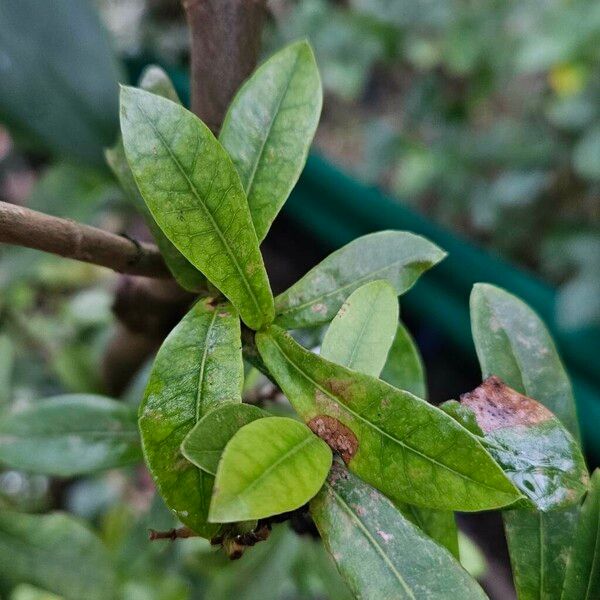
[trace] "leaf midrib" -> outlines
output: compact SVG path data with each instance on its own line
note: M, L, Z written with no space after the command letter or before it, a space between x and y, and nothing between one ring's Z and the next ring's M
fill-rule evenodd
M270 338L277 347L280 353L289 364L299 372L302 376L313 384L318 389L335 402L341 406L356 418L405 449L411 452L451 473L478 485L502 493L507 494L509 493L474 479L466 474L456 471L419 451L400 440L393 437L389 434L381 429L373 423L354 411L334 396L327 390L321 386L303 371L287 356L274 338L271 335ZM464 430L470 435L468 431Z
M217 224L212 214L198 193L195 186L185 171L183 167L167 143L164 137L149 117L139 102L137 106L167 151L169 155L185 179L191 192L198 201L205 213L208 217L213 228L218 235L229 257L236 268L245 287L259 315L263 314L262 313L260 306L253 290L237 260L237 258L230 247ZM225 192L227 193L231 187Z
M217 312L217 307L214 307L212 317L207 327L206 334L204 338L204 346L198 372L198 379L196 387L196 396L195 407L196 423L200 418L200 414L202 394L204 386L204 373L207 360L209 343L209 336L210 338L212 328L216 320Z

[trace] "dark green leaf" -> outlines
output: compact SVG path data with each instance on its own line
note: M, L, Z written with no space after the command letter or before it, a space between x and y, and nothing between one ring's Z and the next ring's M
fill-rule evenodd
M204 277L178 250L162 231L152 216L141 195L126 157L122 140L120 137L116 144L111 148L105 151L106 160L134 207L144 215L146 221L169 269L180 285L189 291L196 291L206 286L206 281ZM141 88L176 102L180 102L178 96L165 72L157 66L151 66L145 71L140 80Z
M209 298L198 302L168 336L158 352L140 410L139 423L146 460L163 499L180 520L206 538L215 532L215 527L206 523L213 481L213 477L201 471L182 456L180 450L182 441L200 419L210 411L227 403L240 403L243 380L243 365L240 340L240 323L235 312L228 303L215 304Z
M135 410L118 402L101 396L74 394L39 401L18 412L7 414L0 418L0 461L14 468L37 473L68 477L126 465L141 460L141 451Z
M393 341L399 311L397 295L393 287L385 281L375 281L364 285L351 294L332 321L323 339L321 350L321 355L328 360L368 375L379 376Z
M305 163L309 148L318 123L322 104L322 89L317 66L311 48L305 40L291 45L278 52L262 65L242 87L230 106L222 127L219 139L231 157L238 172L247 195L250 210L259 242L263 240L276 216L296 183Z
M568 561L561 600L592 600L600 597L600 470L597 469L592 476L590 489L581 510L578 522L572 550Z
M125 87L121 91L121 125L126 155L139 189L158 225L181 253L230 299L248 326L256 330L273 319L273 299L244 192L231 160L210 131L197 117L176 103L138 89Z
M275 300L278 325L289 329L314 326L331 321L349 295L358 288L368 282L383 279L389 282L399 295L406 292L415 282L421 274L444 258L445 254L442 250L422 237L403 231L383 231L358 238L330 255Z
M516 297L497 287L487 284L476 284L471 295L471 320L474 342L484 378L495 375L517 391L540 402L556 415L574 436L579 437L574 400L569 380L551 338L542 322L532 309ZM520 600L555 598L561 593L566 564L572 542L578 509L574 507L570 509L546 514L522 510L505 512L503 516L515 584Z
M330 448L303 424L287 417L269 417L256 420L241 428L227 444L218 467L209 517L212 522L232 522L263 518L297 509L311 499L321 487L331 466L332 456Z
M409 393L396 389L381 381L334 364L304 349L280 328L274 326L256 335L257 346L266 365L296 410L312 429L340 453L351 470L394 500L431 508L468 511L490 509L511 504L520 498L520 494L476 438L442 411Z
M78 521L65 514L37 515L24 514L3 510L0 514L0 579L13 584L29 583L60 595L66 600L106 600L115 597L115 576L106 550L98 538Z
M323 490L311 501L311 512L326 546L356 597L377 600L385 598L404 599L485 599L486 595L447 550L437 545L405 518L387 498L351 474L339 464L335 464Z
M216 475L218 465L225 446L237 431L242 427L255 420L268 416L266 412L259 408L248 404L231 404L211 411L199 421L182 442L181 451L184 456L199 468L212 475Z
M416 344L403 324L399 322L394 340L380 378L399 389L406 390L423 399L427 399L427 388L422 360Z
M80 0L57 0L41 3L36 0L21 0L15 3L0 2L0 55L2 59L2 85L0 89L0 120L10 125L15 133L24 137L28 142L42 146L56 154L87 163L100 164L102 159L102 148L113 141L117 128L118 107L116 97L119 66L95 11L88 3Z
M578 444L555 416L540 403L519 393L507 386L498 377L489 377L475 390L460 397L462 406L474 411L477 423L485 438L485 445L513 482L534 504L538 510L547 511L566 507L576 503L587 490L588 474L584 459Z

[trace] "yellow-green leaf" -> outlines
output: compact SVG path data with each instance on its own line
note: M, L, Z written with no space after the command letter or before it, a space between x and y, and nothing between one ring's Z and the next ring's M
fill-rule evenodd
M200 119L176 103L139 89L124 87L121 92L121 128L127 158L139 189L154 218L164 233L185 257L198 269L231 301L248 327L258 329L274 318L273 299L245 195L238 175L227 153Z
M288 197L302 170L318 123L322 104L322 89L318 70L312 50L305 40L290 45L275 54L251 76L236 95L230 106L218 138L229 154L239 174L246 193L254 225L259 242L264 239L274 219Z
M212 522L230 522L263 518L296 509L310 500L320 489L331 466L332 456L330 448L307 427L296 420L284 417L268 417L251 422L240 429L227 444L218 467L209 517Z

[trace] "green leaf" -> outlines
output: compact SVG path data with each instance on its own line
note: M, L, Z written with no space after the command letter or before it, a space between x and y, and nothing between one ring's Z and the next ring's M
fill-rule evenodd
M273 319L273 299L244 192L231 160L210 131L197 117L176 103L135 88L123 87L121 93L121 126L126 155L139 189L155 220L166 235L185 257L209 279L234 305L249 328L258 329Z
M324 337L321 348L321 355L328 360L374 377L379 376L394 338L394 332L398 319L399 310L397 296L394 288L385 281L374 281L359 288L352 293L332 321Z
M121 76L119 66L107 35L90 3L79 0L57 0L41 3L36 0L22 0L17 3L0 2L0 55L2 59L2 85L0 89L0 121L9 125L13 133L31 145L41 146L56 155L87 164L100 165L102 160L102 148L113 141L117 128L118 107L116 102L117 82Z
M538 510L545 511L560 509L576 503L587 490L588 474L583 455L578 444L555 416L540 403L517 392L503 383L499 378L492 376L471 392L461 396L461 405L474 412L477 424L485 437L485 446L514 483L534 504Z
M486 595L449 552L432 541L399 512L389 500L338 464L334 464L331 474L323 488L311 502L311 513L327 548L356 597L374 599L388 598L413 600L422 598L445 600L450 598L471 599L485 599Z
M256 335L258 349L269 370L295 409L310 427L340 453L351 470L394 500L431 508L468 511L489 509L512 504L521 496L476 438L442 411L407 392L396 389L381 381L329 362L303 348L281 329L274 326Z
M381 375L381 379L399 389L406 390L423 399L427 399L427 389L423 364L419 351L410 334L403 324L399 322L394 340Z
M574 399L570 383L555 346L544 324L534 311L518 298L502 289L488 284L475 284L471 297L471 321L474 340L484 380L491 375L496 375L515 390L540 402L559 418L575 438L580 439Z
M8 335L0 334L0 410L3 410L9 403L11 399L13 374L15 358L15 351L13 342Z
M383 279L389 282L399 295L407 291L415 282L421 274L443 259L446 253L424 238L403 231L383 231L358 238L330 255L287 290L275 299L277 317L275 322L282 327L289 329L314 326L331 321L349 295L358 288L368 282Z
M219 139L231 157L238 172L247 195L250 210L259 242L264 239L273 221L295 185L304 166L311 142L317 127L322 105L322 89L318 70L312 50L306 40L288 46L274 55L257 70L240 89L230 106L222 127Z
M257 407L247 404L231 404L211 411L202 418L189 433L183 441L181 447L182 454L191 462L204 471L212 475L216 475L218 465L224 449L228 442L239 429L251 422L264 417L270 414Z
M178 519L201 535L209 538L217 528L207 523L207 518L214 477L201 471L182 456L180 450L182 441L200 419L210 411L227 403L240 403L243 380L243 364L240 345L240 323L235 312L228 303L214 304L210 298L198 302L168 336L158 352L140 410L139 422L145 458L162 497Z
M68 477L118 467L140 461L142 457L135 410L116 401L99 396L79 394L72 394L39 401L17 412L0 417L0 461L13 468L31 472Z
M323 358L368 375L378 376L386 360L398 318L398 304L395 292L386 282L377 281L366 284L354 292L345 303L327 330L320 353ZM419 508L405 503L396 502L396 507L414 524L420 527L431 537L449 549L458 558L458 544L456 523L452 512ZM425 387L421 376L420 386ZM369 328L375 328L374 336Z
M28 583L60 595L67 600L104 600L115 597L115 575L105 548L97 537L77 520L65 514L31 515L2 510L0 514L0 579L11 584Z
M568 562L561 599L566 600L590 600L600 597L600 470L597 469L592 476L590 489L580 513L573 548Z
M332 456L330 448L303 424L287 417L269 417L253 421L239 430L228 443L219 464L209 516L211 522L230 522L263 518L297 509L308 501L319 491L331 466Z
M62 597L29 585L27 584L20 584L13 589L9 600L64 600Z
M564 510L552 511L547 513L524 510L511 510L503 512L504 527L507 539L514 582L519 600L553 600L560 598L569 552L575 536L579 507L575 506Z
M471 320L474 342L484 378L495 375L517 391L536 400L553 412L577 439L579 433L573 396L569 380L550 336L540 318L522 301L505 291L489 284L476 284L471 295ZM561 593L567 558L571 547L578 511L577 506L566 510L546 513L522 510L505 512L503 516L515 584L520 600L557 598Z
M117 143L111 148L105 151L106 160L134 207L143 215L155 241L169 269L179 284L185 289L192 291L198 291L207 285L204 277L178 250L162 231L152 216L141 195L126 157L122 139L120 135ZM165 72L157 66L150 66L144 72L140 80L141 88L176 102L180 101L170 80Z

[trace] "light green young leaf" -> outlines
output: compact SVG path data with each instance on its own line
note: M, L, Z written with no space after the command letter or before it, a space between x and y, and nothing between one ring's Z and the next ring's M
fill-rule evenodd
M107 162L130 201L144 217L155 241L169 269L180 285L189 291L197 291L206 287L206 281L203 275L183 256L162 231L152 216L140 193L125 154L121 136L112 148L105 150L105 157ZM144 72L140 80L140 87L150 92L157 94L175 102L180 102L176 92L168 76L160 67L150 66Z
M573 395L569 380L550 336L540 318L522 301L505 291L489 284L476 284L471 295L471 320L474 342L484 378L495 375L517 391L541 403L554 413L577 439L579 432ZM522 510L505 512L503 516L515 584L520 600L554 599L561 594L567 559L570 551L579 508L574 507L566 510L545 513Z
M351 294L332 321L324 337L321 348L321 355L328 360L365 374L377 377L382 369L393 340L399 312L397 295L393 287L385 281L375 281L364 285Z
M15 587L10 596L10 600L64 600L64 598L47 591L25 584L20 584Z
M115 597L115 574L106 550L98 538L77 520L65 514L33 515L5 511L0 512L0 579L5 583L11 584L28 583L60 595L66 600L105 600Z
M179 251L215 285L231 301L248 327L258 329L274 318L273 299L242 185L228 155L207 127L194 115L176 103L135 88L123 87L121 93L121 126L126 155L138 187L156 222Z
M312 50L305 40L290 45L275 54L254 73L241 88L230 105L219 136L220 141L229 154L239 174L246 193L254 225L259 242L264 239L274 219L285 202L301 173L318 123L322 105L322 89L318 70Z
M36 473L69 477L122 466L141 461L142 457L135 409L114 400L99 396L80 394L72 394L39 401L18 412L3 415L0 419L0 461L14 468Z
M145 457L160 493L166 503L182 522L204 537L212 535L217 528L207 522L207 518L213 482L212 476L200 470L181 455L180 448L182 441L200 419L210 411L227 403L240 403L243 380L243 365L240 340L240 323L234 310L228 303L214 304L209 298L198 302L168 336L158 352L140 410L139 424Z
M588 474L583 455L578 444L557 418L539 402L520 394L502 382L499 378L492 376L471 392L461 396L461 407L473 411L486 447L518 489L531 500L537 509L546 512L576 504L587 490Z
M399 295L410 289L420 275L443 259L446 253L423 237L401 231L383 231L360 237L333 253L310 271L295 284L276 298L276 324L288 329L314 326L331 321L349 295L355 290L366 283L383 279L389 282Z
M280 328L273 326L255 336L258 349L269 370L301 417L342 456L351 470L394 500L429 508L467 511L491 509L510 504L522 497L476 438L442 411L407 392L396 389L381 381L334 364L304 349Z
M311 512L325 544L345 579L357 598L378 600L383 598L445 600L452 598L484 600L487 596L450 553L430 539L401 514L389 500L335 462L331 474L320 492L310 503Z
M380 378L399 389L406 390L423 399L427 399L427 389L423 364L418 348L405 326L399 322L394 340Z
M268 417L256 420L241 428L227 444L218 467L209 518L213 522L231 522L263 518L297 509L311 499L321 487L331 466L332 456L330 448L307 427L296 420L284 417Z
M344 304L327 330L321 349L320 355L326 359L362 373L378 376L385 363L397 324L398 314L398 304L395 291L386 282L377 281L366 284L354 292ZM431 537L449 549L458 558L458 544L456 523L452 512L420 508L404 503L396 502L396 507L414 524L420 527ZM370 332L369 328L375 328L374 335ZM422 380L419 384L424 387ZM404 358L396 355L398 359Z
M201 419L183 440L181 447L182 454L191 462L204 471L212 475L216 475L218 465L224 449L229 441L240 428L256 420L270 415L266 412L255 406L247 404L231 404L212 410Z
M568 561L561 600L592 600L600 597L600 470L597 469L592 476L590 489L581 510L578 522L572 550Z

